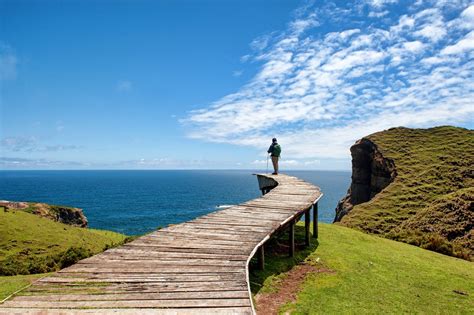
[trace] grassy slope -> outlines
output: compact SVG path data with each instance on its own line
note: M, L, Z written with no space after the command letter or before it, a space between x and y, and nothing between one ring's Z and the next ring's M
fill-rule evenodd
M376 144L384 156L394 160L398 174L394 182L368 202L356 206L342 219L341 224L428 248L432 246L449 247L440 251L453 255L466 258L474 252L474 236L472 232L472 215L465 218L458 218L468 222L467 227L471 232L470 236L466 237L459 235L464 240L455 240L456 235L444 233L442 215L438 216L438 224L430 226L424 226L424 231L417 228L416 222L404 222L413 218L419 212L432 210L442 213L448 210L440 206L427 209L434 203L442 204L447 200L452 200L451 194L461 189L474 188L474 176L472 172L474 168L474 131L453 127L438 127L429 129L418 129L396 128L373 134L367 137ZM428 230L433 230L435 244L429 244ZM473 199L474 194L472 189L463 191L469 195L467 199ZM445 225L451 224L452 218L446 220Z
M329 314L352 313L356 314L413 313L440 314L468 314L474 307L474 263L432 252L413 246L370 235L351 229L336 225L320 224L319 245L306 258L307 263L332 270L334 272L312 274L308 276L297 296L296 302L284 305L280 310L281 312L290 311L297 314L309 314L314 313ZM264 284L261 288L254 284L254 293L272 291L276 281L284 281L284 274L277 275L285 269L285 265L298 262L281 256L267 257L266 271L262 272L256 271L252 273L251 281ZM470 295L463 295L453 292L454 289ZM300 237L302 233L301 223L299 223Z
M0 276L0 301L6 298L15 292L29 285L33 281L39 278L43 277L48 274L37 274L33 275L27 275L5 276Z
M28 273L28 268L30 273L36 273L54 270L60 268L50 260L52 259L57 261L66 251L72 247L85 249L88 254L94 254L102 251L107 247L123 242L126 236L115 232L75 227L56 222L27 213L23 211L10 211L6 212L0 208L0 267L17 269L21 273ZM50 263L50 267L45 265ZM37 267L30 267L33 265Z

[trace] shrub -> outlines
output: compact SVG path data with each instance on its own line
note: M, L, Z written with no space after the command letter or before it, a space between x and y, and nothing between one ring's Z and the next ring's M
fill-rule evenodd
M78 261L82 259L86 258L92 255L91 251L88 249L81 247L70 247L69 249L62 254L59 260L59 264L60 268L64 268L74 264Z
M59 270L59 269L67 267L82 259L89 257L94 254L90 250L82 247L74 247L74 246L54 256L36 256L30 255L26 257L23 255L13 255L8 257L0 262L0 275L8 276L22 274L24 275L50 272Z
M437 252L448 255L453 256L453 247L451 243L445 238L439 234L431 233L426 236L423 240L421 246L422 248Z

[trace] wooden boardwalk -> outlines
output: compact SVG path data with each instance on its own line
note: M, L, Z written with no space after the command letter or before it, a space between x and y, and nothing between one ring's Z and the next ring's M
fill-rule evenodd
M264 244L273 233L284 228L290 232L289 255L294 254L294 223L305 213L306 241L309 245L309 215L312 208L315 223L317 218L317 202L322 195L319 188L297 178L281 174L276 176L259 174L258 177L263 196L226 209L214 212L184 223L167 227L146 235L124 245L80 261L76 264L37 281L0 305L0 314L84 314L227 314L253 314L254 309L250 291L248 267L251 258L257 254L260 268L264 266ZM312 233L317 236L317 224Z

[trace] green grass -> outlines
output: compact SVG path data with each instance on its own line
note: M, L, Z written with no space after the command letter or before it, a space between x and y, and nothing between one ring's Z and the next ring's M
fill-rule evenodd
M406 244L370 235L338 225L320 224L319 244L305 257L306 263L332 270L334 272L310 274L304 282L295 302L286 304L280 310L281 314L287 312L297 314L395 314L402 313L425 314L470 314L474 308L474 263L439 254ZM274 290L275 281L284 281L285 275L281 267L283 256L278 257L268 256L265 272L253 271L251 279L264 284L255 292L268 292ZM293 259L285 258L290 266ZM463 292L469 295L458 294L453 291Z
M318 243L315 239L311 241L310 246L306 247L304 245L304 226L298 224L295 228L295 241L296 249L294 257L288 257L288 249L286 245L288 244L288 235L287 231L283 231L278 235L273 236L265 245L265 251L266 261L264 270L258 270L256 257L253 258L250 263L250 281L251 291L255 294L261 292L273 292L276 288L275 284L285 279L285 272L289 270L294 266L304 261L310 254L316 250Z
M340 224L401 241L418 245L426 243L426 230L436 234L435 241L426 248L437 250L436 246L440 245L439 252L468 259L474 254L474 245L467 234L472 233L473 215L467 206L465 211L455 213L450 207L461 208L469 201L471 206L474 199L474 190L468 188L474 187L474 130L445 126L427 129L394 128L365 137L376 144L384 157L393 159L398 174L392 183L368 202L357 205L342 219ZM428 215L438 218L422 227L417 226L418 218L415 214L422 213L427 214L430 212L437 212ZM450 224L466 221L466 229L459 229L458 234L448 233ZM452 194L464 189L465 198L453 200ZM449 212L451 217L442 215Z
M0 276L0 301L1 301L17 291L29 285L33 281L39 278L43 277L48 274L37 274L33 275L27 275L5 276Z
M75 227L49 220L20 210L16 211L0 209L0 274L7 275L42 273L57 270L80 259L100 252L107 248L123 243L127 236L115 232Z

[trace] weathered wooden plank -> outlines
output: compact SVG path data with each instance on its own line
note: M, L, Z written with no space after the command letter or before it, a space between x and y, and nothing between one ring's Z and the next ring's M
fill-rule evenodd
M157 242L146 240L141 240L133 243L134 246L145 246L160 247L167 246L171 247L190 248L207 248L212 247L216 249L228 249L232 250L236 248L253 248L252 244L247 243L243 243L223 244L209 240L203 239L191 241L192 240L164 240L164 239Z
M250 201L247 203L241 206L246 208L251 209L252 213L257 211L263 213L273 213L271 212L278 213L283 213L283 214L294 211L299 209L299 207L287 206L283 204L280 204L280 206L271 205L267 205L260 203L254 203Z
M257 235L249 235L242 237L236 238L235 236L222 233L196 230L190 230L188 229L181 232L169 231L162 231L161 235L165 235L169 236L185 234L192 238L200 238L218 240L227 240L231 241L240 240L246 242L251 242L253 243L257 241L261 240L261 237ZM155 235L150 235L150 237L155 237Z
M245 267L245 262L243 261L220 260L210 259L187 259L165 258L145 259L127 256L121 257L105 257L89 259L82 260L77 264L92 264L107 263L108 265L127 266L155 266L159 265L188 266L188 265L195 266L201 265L212 266L241 267Z
M198 229L222 230L226 230L230 233L246 235L250 232L264 232L269 233L267 232L273 228L271 227L262 228L258 227L250 227L228 224L223 224L201 223L188 222L187 224L186 222L186 227L192 227Z
M226 291L247 289L247 284L245 279L231 280L209 281L165 282L154 281L112 282L74 282L39 282L22 292L38 292L52 290L59 290L59 293L69 292L74 290L78 292L85 290L89 293L91 289L110 293L131 292L166 292L209 291Z
M149 235L146 237L141 238L141 240L157 242L160 242L161 240L166 241L184 240L189 241L205 241L211 244L231 245L238 244L247 243L254 244L257 240L254 238L245 240L235 237L231 239L223 239L216 236L212 237L204 237L203 234L199 235L188 233L186 233L186 237L174 236L163 233L160 235ZM180 233L183 234L185 233Z
M8 307L16 307L20 308L25 307L54 308L65 308L69 309L74 308L82 308L86 307L93 308L103 307L128 308L167 308L171 307L176 308L187 308L191 307L195 308L199 307L203 308L212 307L250 306L250 301L248 297L244 299L200 299L178 300L133 300L99 301L21 301L23 300L8 301L4 302L3 306Z
M278 200L264 199L257 199L247 203L243 203L246 205L250 205L254 204L259 205L267 205L277 207L290 208L294 208L296 209L302 207L308 207L312 205L312 202L304 201Z
M222 222L229 224L240 226L245 225L243 226L252 227L264 227L266 226L265 222L263 222L259 220L249 221L248 219L240 217L236 217L228 216L223 213L218 213L220 214L216 214L204 217L189 221L190 222L209 223L211 224L216 223L220 224Z
M152 252L147 248L134 246L126 248L122 247L100 254L106 256L124 255L127 256L133 255L134 257L138 257L145 256L151 258L169 257L185 259L190 258L192 259L197 258L222 260L245 260L249 257L244 254L239 255L234 253L229 255L220 252L216 253L193 253L186 251L181 251L177 250L175 251L167 249L168 250L162 250L159 248L154 248Z
M171 229L169 230L176 231L183 231L187 228L196 230L213 229L217 231L221 230L226 231L230 235L248 235L248 232L266 232L266 230L261 228L251 228L240 226L231 227L227 227L223 225L217 224L213 224L211 227L209 224L195 223L190 221L182 224L179 228Z
M309 205L306 203L302 203L295 205L294 204L290 205L285 203L276 202L268 201L269 200L263 201L254 200L243 204L244 206L256 208L262 208L277 209L275 208L290 210L292 211L297 210L304 210Z
M248 219L243 218L241 217L237 218L213 217L212 219L208 218L203 218L190 221L187 223L194 224L208 224L220 226L226 226L228 225L250 229L266 229L269 225L261 221L256 221L259 223L253 224L248 224Z
M109 272L120 273L147 273L148 275L153 272L158 272L161 274L171 274L183 272L182 266L158 265L152 267L130 266L117 266L109 264L96 264L92 265L86 264L77 264L72 267L69 267L58 272L60 273L65 272L71 273L84 272L90 272L105 273ZM185 266L186 273L212 273L216 272L223 273L245 273L245 269L237 267L217 266L189 266Z
M247 220L259 220L259 221L267 223L269 221L275 221L280 222L286 219L287 216L289 212L288 211L284 213L277 213L265 212L257 211L249 212L233 211L235 212L227 211L229 212L225 212L225 215L232 218L233 217L243 218Z
M117 273L110 272L109 274L103 273L97 273L94 277L88 278L79 273L76 278L69 277L65 278L58 276L52 276L41 280L41 282L59 283L63 283L96 282L94 283L103 282L117 283L128 282L140 282L138 283L147 282L145 283L152 282L217 282L230 280L237 281L243 277L241 273L202 274L197 273L195 274L162 274L158 276L139 277L140 273L134 276L122 277L117 276Z
M19 296L15 299L18 301L103 301L126 300L176 300L205 299L225 299L223 298L233 299L237 298L242 299L248 298L248 290L243 290L241 291L205 291L183 292L175 292L139 293L109 294L59 294L41 295Z
M137 310L133 308L107 308L79 309L69 310L47 307L47 315L83 314L118 315L116 314L137 315ZM154 308L139 308L139 315L188 315L203 314L203 308L191 308L164 308L160 309ZM205 308L205 315L224 315L247 314L252 314L254 310L249 306L242 307L219 307ZM45 315L45 308L27 308L9 307L7 308L3 308L5 311L0 308L0 315L9 315L13 314L30 315Z
M261 240L268 233L265 231L254 231L250 233L243 231L237 231L222 229L209 229L208 225L204 228L201 228L195 225L191 227L191 226L182 227L178 230L167 230L167 232L181 233L185 233L198 235L203 234L212 234L216 236L222 237L233 238L235 239L240 238L248 240L257 241L257 236Z
M246 250L231 249L219 248L221 249L211 248L197 248L190 245L186 247L173 246L173 247L168 246L164 245L154 245L132 244L130 243L123 246L131 248L148 249L146 250L152 251L155 249L161 251L175 252L192 253L204 253L211 254L218 253L230 255L243 255L248 254Z
M155 270L158 272L162 272L163 270L167 270L173 267L178 268L189 270L192 272L200 267L214 268L216 270L223 268L228 268L228 270L233 270L236 268L240 269L245 270L245 263L239 261L235 262L223 263L217 263L195 262L181 261L165 262L158 261L153 263L149 263L136 261L131 262L127 260L125 261L105 261L101 263L91 263L77 264L78 267L85 268L104 268L104 265L117 269L120 268L131 268L139 270L144 269L148 269Z

